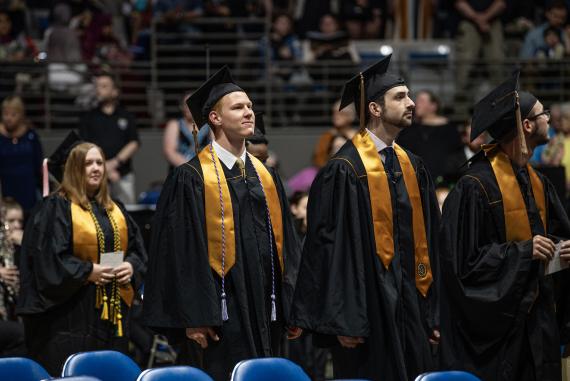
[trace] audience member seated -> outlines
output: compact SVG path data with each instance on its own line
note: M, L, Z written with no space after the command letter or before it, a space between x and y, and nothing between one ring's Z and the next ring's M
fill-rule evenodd
M548 49L547 42L545 36L545 31L549 28L555 29L560 37L566 54L570 53L570 28L565 26L568 11L565 1L561 0L554 0L547 6L545 14L546 22L536 27L528 32L525 37L524 42L519 54L519 58L528 59L535 57L538 51Z
M195 19L204 15L204 7L203 0L157 0L154 6L154 17L160 22L159 27L161 31L195 33L200 30L190 23Z
M70 27L72 13L71 8L68 4L62 3L58 3L53 10L53 23L46 31L44 37L44 44L46 51L48 63L48 81L52 89L60 91L79 86L83 83L87 67L82 63L81 44L76 31Z
M570 103L565 103L560 106L560 124L556 133L550 140L542 153L541 160L541 164L549 166L562 166L565 168L566 178L566 191L567 195L570 194Z
M19 96L9 96L2 101L2 117L0 123L0 183L2 195L6 197L13 197L27 212L32 209L40 197L41 169L43 154L39 137L26 117L24 103Z
M346 28L349 34L352 39L376 39L380 37L382 24L382 9L379 1L371 0L345 0L341 2L342 9L341 13L345 22Z
M461 141L455 124L450 122L446 117L440 115L441 105L439 100L435 94L428 90L422 90L417 93L415 101L414 121L410 127L404 129L397 138L397 143L417 155L421 157L429 171L435 183L442 180L446 170L445 166L449 155L461 146Z
M317 61L345 61L353 63L360 63L360 58L353 43L350 39L348 34L342 29L338 19L335 15L329 13L322 16L320 20L318 31L312 31L307 33L307 39L304 43L303 50L303 58L305 62L310 63Z
M30 60L36 57L38 50L33 40L23 32L18 32L13 30L13 26L11 16L9 12L0 10L0 61L17 61Z
M356 118L356 112L353 105L346 107L339 111L340 100L333 104L332 111L332 123L333 127L322 134L319 139L315 147L313 155L313 165L317 168L323 167L331 156L331 152L336 152L338 149L333 148L333 142L337 136L342 136L346 141L351 139L357 131L353 128L353 124Z

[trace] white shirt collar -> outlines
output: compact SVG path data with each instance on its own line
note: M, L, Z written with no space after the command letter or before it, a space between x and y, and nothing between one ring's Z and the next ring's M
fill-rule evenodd
M381 152L382 150L388 146L386 143L379 138L373 133L369 130L367 128L367 131L374 144L376 148L377 152ZM389 146L393 147L393 143Z
M231 170L236 162L237 161L237 157L217 143L216 141L213 141L212 144L215 151L219 159L227 168ZM247 152L244 148L244 150L240 157L245 164Z

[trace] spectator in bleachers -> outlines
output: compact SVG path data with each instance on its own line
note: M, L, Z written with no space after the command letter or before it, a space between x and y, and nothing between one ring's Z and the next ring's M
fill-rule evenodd
M134 116L119 104L119 98L120 91L114 76L108 72L98 72L95 77L95 85L97 97L99 103L98 107L88 112L81 118L79 126L80 136L85 140L96 144L102 148L106 158L106 170L110 185L111 196L126 204L135 204L135 176L132 164L132 158L138 149L140 144Z
M44 44L46 51L48 60L52 62L78 62L82 60L81 51L81 45L78 37L76 31L71 28L70 25L72 14L71 8L68 4L60 3L53 8L53 20L51 26L46 30L44 38Z
M387 0L390 3L389 8L392 13L393 27L392 35L397 39L403 40L422 39L429 39L433 37L434 27L434 15L438 6L442 6L443 1L419 0Z
M11 356L25 356L24 333L22 324L18 321L15 311L18 291L20 285L18 268L16 266L18 262L20 248L22 243L23 225L23 211L20 205L12 198L6 198L0 201L0 221L3 225L0 228L0 357Z
M304 44L303 55L304 61L311 63L317 61L323 60L327 61L332 60L336 61L341 60L356 63L361 61L355 46L345 31L341 27L338 17L329 13L323 15L320 20L318 31L312 31L307 33L307 39Z
M128 66L132 60L132 55L121 42L118 36L116 36L113 27L111 15L102 15L99 20L101 27L99 35L94 39L95 52L93 60L98 63L112 62L115 65L120 64Z
M566 191L567 195L570 195L570 103L565 103L560 106L560 123L555 135L550 138L550 140L542 152L541 160L542 164L550 166L562 166L565 168L566 180ZM557 126L555 122L553 126Z
M455 8L461 18L458 28L456 39L457 66L455 87L458 92L468 93L471 83L469 79L470 73L481 53L489 63L488 68L492 84L500 83L502 76L502 69L501 64L504 57L504 48L503 29L500 17L506 6L505 0L455 0ZM458 94L458 100L461 100L461 94Z
M26 35L24 31L18 32L14 31L10 12L0 10L0 61L16 61L31 60L37 55L38 51L35 43L30 37Z
M331 156L333 142L337 136L344 137L345 140L350 140L357 131L353 128L353 124L356 119L356 112L354 106L346 107L339 111L340 103L340 99L332 105L332 123L333 127L325 132L320 136L313 153L313 165L317 168L324 166Z
M562 43L562 37L557 29L553 27L549 27L544 30L543 34L544 40L544 45L538 48L535 53L535 57L543 60L548 59L552 59L559 60L563 58L565 54L565 49Z
M203 0L157 0L153 9L155 17L161 23L159 26L161 30L173 32L186 32L193 33L198 31L198 29L190 24L192 20L203 16L204 12L204 7Z
M548 49L547 43L545 37L545 31L549 28L553 28L558 32L566 54L570 53L570 39L569 37L570 29L565 26L568 10L566 4L563 0L553 0L547 7L545 13L546 22L536 27L528 32L525 37L523 45L520 51L519 58L528 59L535 57L537 53L540 49Z
M7 96L2 103L2 118L0 122L0 184L3 197L12 197L21 204L25 211L30 211L40 197L41 169L43 154L39 136L32 128L30 121L26 118L24 102L17 96Z
M170 165L169 172L178 166L185 163L193 158L196 154L195 142L192 132L195 124L191 113L186 103L191 94L187 92L181 100L179 106L182 113L182 117L169 120L166 125L163 136L163 153L165 157ZM197 135L199 148L203 147L209 143L209 137L210 129L208 125L201 127Z
M66 160L62 183L58 190L46 198L27 225L24 234L24 244L21 254L21 289L17 313L23 317L29 356L40 363L52 375L60 374L65 360L70 355L78 352L108 349L128 353L128 338L130 331L129 312L135 290L140 289L146 268L146 253L139 229L122 205L113 201L108 191L104 155L101 148L91 143L82 143L72 148ZM104 262L104 254L118 256L113 262L118 263L114 267Z
M436 185L443 180L446 170L446 162L449 156L462 145L456 125L452 123L445 117L441 115L441 103L438 97L432 92L428 90L422 90L417 93L415 100L414 121L410 127L402 131L396 140L398 144L421 157L429 171Z
M269 47L269 53L272 64L270 68L273 75L279 77L283 82L288 82L295 70L294 63L301 60L302 56L301 45L299 40L293 29L293 20L288 14L279 14L274 17L271 29L269 35L269 44L264 36L260 44L261 50L261 56L264 61L265 57L265 50Z
M382 23L382 2L378 0L344 0L340 2L342 8L340 14L342 15L346 25L347 30L351 38L356 39L373 39L378 38L384 33L381 33Z

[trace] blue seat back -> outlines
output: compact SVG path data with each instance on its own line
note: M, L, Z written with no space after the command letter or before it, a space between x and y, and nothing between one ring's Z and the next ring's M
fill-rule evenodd
M470 373L462 371L441 371L439 372L431 372L422 374L417 377L415 381L480 381L480 379Z
M90 376L71 376L73 377L53 378L48 381L102 381L98 378L97 378Z
M38 381L51 378L46 370L39 364L31 359L18 357L10 357L8 358L0 358L0 380L34 381Z
M135 381L141 372L139 366L131 359L127 356L119 352L106 350L102 351L82 352L71 355L66 361L63 368L62 377L79 376L93 376L103 381Z
M257 359L245 360L238 363L233 370L231 380L234 381L310 381L308 375L296 364L289 360L282 358L261 358Z
M188 366L173 366L169 367L149 369L142 372L136 381L213 381L211 377L203 371L199 369Z

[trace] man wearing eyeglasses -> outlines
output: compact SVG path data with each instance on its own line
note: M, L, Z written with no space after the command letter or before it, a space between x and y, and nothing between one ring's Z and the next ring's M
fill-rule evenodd
M440 240L440 264L442 285L441 330L441 353L444 368L468 370L483 380L561 380L560 345L568 342L570 322L568 270L553 272L553 264L566 265L570 259L570 223L552 183L527 164L535 147L548 141L549 113L532 94L518 90L518 72L477 104L473 115L471 141L486 130L495 139L491 144L483 146L481 152L471 159L468 170L450 193L444 204Z

